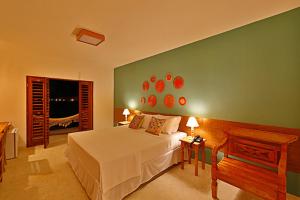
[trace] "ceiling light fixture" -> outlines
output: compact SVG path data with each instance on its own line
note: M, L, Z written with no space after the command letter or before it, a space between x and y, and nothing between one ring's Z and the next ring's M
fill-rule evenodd
M89 44L96 46L98 45L105 40L105 36L101 34L84 29L79 29L78 34L77 32L76 37L77 41L83 42Z

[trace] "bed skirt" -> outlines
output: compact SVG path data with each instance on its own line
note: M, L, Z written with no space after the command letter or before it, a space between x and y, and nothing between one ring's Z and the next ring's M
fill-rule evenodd
M89 172L85 167L84 163L81 162L77 155L73 152L69 146L68 146L65 154L74 172L91 200L119 200L123 198L134 191L142 184L146 182L151 180L152 178L173 165L180 162L180 148L177 148L159 157L152 160L145 161L142 165L141 176L135 177L128 180L120 184L103 194L102 192L100 180L97 178L92 176Z

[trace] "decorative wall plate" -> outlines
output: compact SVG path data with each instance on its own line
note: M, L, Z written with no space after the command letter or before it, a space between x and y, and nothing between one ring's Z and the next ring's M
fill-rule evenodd
M143 87L143 91L148 91L149 89L149 82L148 81L144 81L143 84L142 89Z
M181 105L185 105L186 103L186 98L182 96L182 98L181 96L178 100L178 103Z
M167 94L164 99L164 103L166 107L171 108L174 106L175 100L174 96L170 94Z
M140 101L141 101L142 104L145 104L146 102L146 98L145 97L141 97Z
M150 95L148 98L148 102L149 106L154 107L156 105L157 101L156 96L154 95Z
M176 76L174 79L173 84L176 89L180 89L181 88L184 86L184 79L180 76Z
M158 93L164 92L163 91L165 87L165 84L163 80L158 80L155 85L155 88Z
M172 76L171 73L167 73L165 78L167 81L171 81L172 80Z
M156 80L156 76L154 75L153 74L150 78L151 83L152 82L155 82Z

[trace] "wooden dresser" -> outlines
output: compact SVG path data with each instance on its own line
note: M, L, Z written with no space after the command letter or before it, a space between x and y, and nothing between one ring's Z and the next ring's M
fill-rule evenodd
M287 154L288 144L295 142L298 139L297 136L264 131L251 129L236 128L228 131L227 134L227 142L214 148L212 155L212 194L213 198L217 198L217 179L221 180L247 191L255 194L263 199L274 200L286 200L286 180ZM217 153L222 146L225 146L224 151L224 157L217 165Z
M4 169L4 165L6 164L5 155L5 145L6 133L9 127L9 123L7 122L0 122L0 182L2 182L2 180Z

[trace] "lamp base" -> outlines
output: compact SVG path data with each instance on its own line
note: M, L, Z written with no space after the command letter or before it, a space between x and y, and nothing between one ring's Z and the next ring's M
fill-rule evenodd
M194 129L195 128L191 127L191 136L194 137Z

